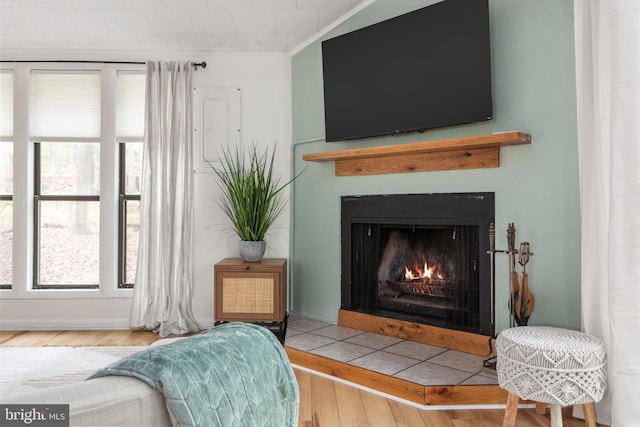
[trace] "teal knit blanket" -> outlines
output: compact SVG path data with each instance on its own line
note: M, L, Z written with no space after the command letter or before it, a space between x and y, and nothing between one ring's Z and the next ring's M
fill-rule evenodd
M295 376L283 348L271 332L260 326L241 323L228 323L213 328L201 334L145 350L130 356L96 372L89 379L110 375L122 375L138 378L163 393L173 426L218 426L222 427L259 426L297 426L299 393Z

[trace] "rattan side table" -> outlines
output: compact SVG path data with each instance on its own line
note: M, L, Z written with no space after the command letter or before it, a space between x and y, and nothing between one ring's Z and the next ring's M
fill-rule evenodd
M280 258L266 258L259 262L244 263L240 258L226 258L214 265L214 320L216 324L224 322L238 321L255 323L265 326L274 331L282 343L286 334L287 312L287 260Z

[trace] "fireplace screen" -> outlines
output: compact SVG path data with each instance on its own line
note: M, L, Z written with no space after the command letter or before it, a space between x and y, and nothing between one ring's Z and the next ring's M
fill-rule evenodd
M453 329L488 334L490 313L489 300L488 259L484 226L493 220L493 195L473 193L474 197L470 198L465 194L443 194L343 197L342 238L343 257L342 266L342 308ZM479 214L475 208L478 203L489 206L487 214ZM470 218L466 203L475 207L470 210L476 215Z

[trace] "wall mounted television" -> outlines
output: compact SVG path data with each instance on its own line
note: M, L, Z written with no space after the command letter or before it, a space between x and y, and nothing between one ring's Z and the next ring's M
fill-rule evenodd
M446 0L322 42L322 51L326 142L405 133L487 120L491 119L493 114L488 0Z

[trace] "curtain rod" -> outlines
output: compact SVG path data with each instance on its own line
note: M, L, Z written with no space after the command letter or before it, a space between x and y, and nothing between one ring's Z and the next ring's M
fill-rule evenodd
M9 60L0 60L0 63L27 63L31 62L46 63L81 63L104 64L133 64L144 65L146 62L124 61L87 61L59 60L45 60L41 61ZM208 66L205 61L200 62L192 62L191 64L196 71L200 67L204 69Z

